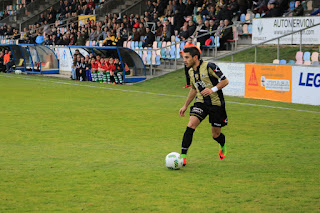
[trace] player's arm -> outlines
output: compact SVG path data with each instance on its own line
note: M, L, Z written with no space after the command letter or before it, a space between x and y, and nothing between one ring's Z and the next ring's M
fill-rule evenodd
M216 92L221 89L228 85L229 81L228 80L221 71L219 67L212 63L209 63L208 66L208 70L210 75L218 79L219 81L219 83L215 86L211 88L205 88L201 93L204 97L208 96L213 93Z
M184 114L187 109L187 108L191 102L192 102L195 97L197 93L197 92L195 88L191 88L186 101L184 105L179 111L179 115L182 117L183 117L186 115Z
M220 90L226 86L227 86L229 82L227 78L224 78L226 79L220 81L217 85L211 88L205 88L201 93L204 97L208 96L213 93L218 91L219 90Z

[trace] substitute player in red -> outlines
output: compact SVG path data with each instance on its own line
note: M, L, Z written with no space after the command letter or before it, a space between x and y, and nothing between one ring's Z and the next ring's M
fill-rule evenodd
M189 93L186 101L182 108L179 111L180 116L185 116L185 112L192 101L195 99L195 103L190 109L190 116L188 125L183 137L181 152L181 156L183 159L183 165L186 166L186 160L187 152L192 142L193 134L198 125L209 115L209 121L211 124L212 136L219 144L219 157L221 160L225 158L227 151L225 139L225 135L221 132L221 128L226 125L228 121L225 106L224 96L221 89L228 85L228 80L224 75L216 64L200 60L200 53L198 49L194 47L191 47L184 49L184 63L189 69L189 75L192 87Z

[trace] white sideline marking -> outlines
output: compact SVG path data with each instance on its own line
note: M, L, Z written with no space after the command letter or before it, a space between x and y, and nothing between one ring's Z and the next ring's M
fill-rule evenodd
M157 95L171 97L175 97L186 98L186 96L176 95L165 94L159 93L147 92L143 91L129 90L114 88L101 87L92 85L83 84L69 83L70 82L53 81L40 79L26 78L27 77L10 76L1 74L0 77L5 77L18 78L28 80L38 81L54 83L59 84L87 87L104 89L111 90L126 92L140 93L153 95ZM248 103L244 103L231 101L227 101L227 103L237 104L242 105L252 106L261 107L271 108L275 109L290 110L302 112L316 113L320 113L319 111L304 110L291 108L281 107L265 105L254 104Z

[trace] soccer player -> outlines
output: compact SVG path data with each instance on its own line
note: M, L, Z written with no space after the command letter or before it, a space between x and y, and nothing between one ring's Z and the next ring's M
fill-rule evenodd
M95 59L95 57L92 57L91 62L91 69L92 81L97 81L98 79L98 73L97 75L98 69L98 64Z
M121 69L122 71L122 66L121 66L119 58L115 58L114 62L115 68L116 68L114 72L118 79L118 81L121 85L123 83L122 80L122 73ZM116 80L116 77L115 78Z
M183 137L181 152L181 156L183 159L183 165L186 166L186 160L187 152L192 142L193 134L198 125L209 115L209 121L211 124L212 135L213 139L219 143L219 157L221 160L225 158L227 151L225 139L225 135L221 132L221 128L226 125L228 121L225 106L224 96L221 89L228 85L228 80L221 71L218 66L213 63L207 62L200 60L200 53L198 49L194 47L190 47L185 49L184 50L184 63L189 69L189 75L192 86L189 93L186 101L182 108L179 111L180 116L185 116L185 112L190 103L195 99L195 103L190 109L190 116L188 125Z

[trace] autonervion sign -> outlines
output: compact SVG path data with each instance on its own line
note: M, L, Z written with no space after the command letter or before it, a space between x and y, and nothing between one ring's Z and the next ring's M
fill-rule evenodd
M266 41L304 28L313 26L320 23L320 17L315 16L315 17L310 16L308 17L296 17L274 18L262 18L253 20L252 41L253 44L257 44ZM320 26L315 26L317 27L310 28L306 30L302 31L302 44L320 44ZM300 32L287 36L280 39L279 44L300 44ZM269 44L277 44L279 41L275 40L273 41L267 43Z

